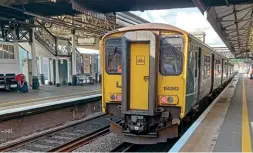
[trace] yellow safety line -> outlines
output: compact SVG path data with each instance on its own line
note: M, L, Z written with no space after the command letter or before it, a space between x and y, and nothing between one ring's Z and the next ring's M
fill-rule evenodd
M245 87L244 77L243 76L243 81L242 98L242 152L252 152L251 141L251 135L249 125L248 112L246 96Z
M85 94L95 92L102 91L100 90L95 90L93 91L84 92L69 94L61 95L48 97L38 98L33 99L29 99L17 101L7 102L9 101L3 102L2 103L1 101L0 106L8 106L9 104L13 104L27 102L36 102L38 100L47 100L52 99L59 98L61 97L72 96L80 94Z

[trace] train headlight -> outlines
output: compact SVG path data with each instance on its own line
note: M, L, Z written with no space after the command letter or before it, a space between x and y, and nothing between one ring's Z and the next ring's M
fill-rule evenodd
M167 103L167 97L166 96L162 96L161 98L161 102L164 104Z
M122 101L122 97L121 94L118 94L116 97L116 98L118 101Z
M173 103L174 100L172 96L169 96L167 100L168 102L169 103Z
M114 101L115 100L115 96L116 95L112 94L110 95L110 99Z
M173 105L178 104L179 100L178 96L174 95L167 95L165 96L160 96L160 104L165 105Z
M121 93L115 94L117 93L113 93L109 95L109 97L110 101L114 101L118 102L122 101L122 97Z

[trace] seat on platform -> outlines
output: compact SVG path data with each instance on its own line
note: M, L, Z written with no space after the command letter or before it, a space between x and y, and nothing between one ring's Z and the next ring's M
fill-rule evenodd
M93 76L89 75L80 74L79 76L78 74L78 85L88 84L91 83L89 84L94 84L95 82L95 78Z
M8 74L6 74L5 77L6 87L5 85L6 90L10 90L14 88L15 89L17 89L17 80L16 82L15 77L16 75L12 73Z
M6 84L17 84L17 80L16 82L15 77L17 75L13 74L6 74Z

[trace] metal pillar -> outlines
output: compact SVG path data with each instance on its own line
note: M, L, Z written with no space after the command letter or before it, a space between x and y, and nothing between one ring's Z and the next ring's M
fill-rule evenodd
M98 79L99 81L97 82L101 83L102 81L101 69L100 65L101 67L101 62L100 58L101 58L99 54L98 57Z
M13 56L15 56L16 63L19 63L19 48L18 41L15 41L14 46L14 53L17 54ZM18 73L21 73L22 71L20 68ZM27 75L26 77L28 77Z
M51 84L49 85L53 85L55 80L54 73L54 67L53 63L54 59L50 59L50 69L51 73L50 71L51 77Z
M52 78L51 75L52 77L51 71L52 67L51 66L51 60L49 57L48 62L48 84L50 85L54 84L52 82Z
M77 85L77 81L76 68L76 49L75 34L75 30L72 30L72 85L75 86Z
M39 68L40 76L40 80L42 85L45 85L45 78L43 72L43 57L39 57Z
M71 70L71 63L70 59L67 59L67 63L68 75L68 85L71 86L72 85L72 81Z
M55 68L56 82L56 86L59 87L60 86L59 79L59 62L58 61L60 60L56 59L55 62Z
M32 80L32 89L39 89L39 82L38 78L37 63L37 59L36 57L35 44L33 40L31 46L32 63L32 77L33 75ZM34 30L32 30L32 37L34 41Z

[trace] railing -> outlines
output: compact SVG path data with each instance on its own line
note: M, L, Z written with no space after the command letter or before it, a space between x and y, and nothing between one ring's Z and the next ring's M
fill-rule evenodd
M55 56L71 56L71 44L69 43L69 39L56 36L53 35L50 31L45 28L35 28L34 35L36 40L44 47ZM43 27L43 25L38 21L35 22Z
M50 52L54 55L56 56L57 55L57 51L55 49L56 39L52 34L51 36L48 32L47 34L47 31L41 28L35 28L34 35L35 39L42 45Z
M36 28L34 32L35 39L44 47L55 56L58 56L71 57L71 51L72 45L69 39L61 37L55 36L49 31L45 28ZM77 73L82 73L83 61L83 57L80 52L76 49L76 61ZM42 27L43 25L38 21L37 20L37 24L40 24Z

